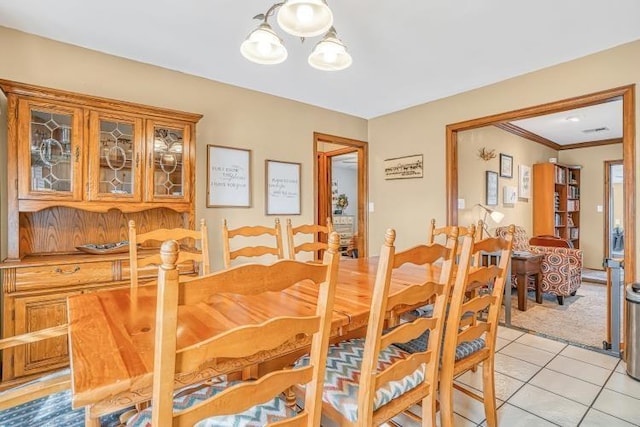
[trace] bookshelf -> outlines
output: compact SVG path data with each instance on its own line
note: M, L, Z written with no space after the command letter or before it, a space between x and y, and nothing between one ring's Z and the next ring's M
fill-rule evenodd
M579 249L580 237L580 167L553 163L540 163L533 165L533 232L534 236L545 235L551 235L572 241L574 247Z

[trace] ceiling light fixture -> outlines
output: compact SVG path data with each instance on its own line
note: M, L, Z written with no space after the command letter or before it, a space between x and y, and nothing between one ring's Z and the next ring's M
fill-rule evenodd
M567 121L574 122L579 122L581 120L579 116L570 116L566 118Z
M352 64L352 59L345 46L337 36L337 32L333 26L333 15L327 4L326 0L289 0L272 5L264 14L257 15L253 18L263 22L251 33L242 44L240 49L243 56L250 61L260 64L278 64L287 59L288 55L280 37L273 30L267 21L277 11L277 21L280 27L289 34L301 37L303 42L306 37L312 37L325 34L322 40L316 44L308 59L308 63L314 68L327 71L343 70Z

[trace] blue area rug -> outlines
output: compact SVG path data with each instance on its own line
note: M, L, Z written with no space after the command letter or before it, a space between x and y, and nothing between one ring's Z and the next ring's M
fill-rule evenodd
M84 426L85 412L84 408L73 410L71 407L71 390L61 392L32 401L0 412L0 427L82 427ZM100 423L101 427L115 427L120 425L119 416L124 410L100 418Z

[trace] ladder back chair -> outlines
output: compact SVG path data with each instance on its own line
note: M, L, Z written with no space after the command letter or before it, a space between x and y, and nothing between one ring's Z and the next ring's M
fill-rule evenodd
M176 265L178 247L175 241L164 242L161 251L163 262L159 271L157 304L152 406L137 414L128 421L128 425L139 426L193 425L201 421L211 426L252 425L296 426L315 427L320 425L321 391L330 332L339 258L338 249L339 237L335 232L330 237L323 264L305 263L293 260L280 260L271 265L247 264L179 283ZM176 349L177 341L178 313L196 313L202 302L221 294L225 297L270 295L308 279L317 284L319 292L316 306L302 311L293 310L258 323L236 326L183 348ZM187 388L174 396L174 378L178 375L188 375L213 360L230 360L230 366L237 362L241 364L264 352L268 353L302 338L307 337L311 342L311 364L306 367L274 370L255 381L228 382L224 377L207 381L199 387ZM305 410L297 412L287 406L281 394L295 385L306 383Z
M473 236L475 241L481 240L483 237L483 221L479 220L476 227L473 223L469 226L450 226L436 227L436 220L431 218L428 234L427 242L431 244L436 242L438 240L438 236L443 236L444 240L450 236L453 229L457 227L458 233L459 243L457 247L458 255L458 259L462 248L461 241L464 236L471 235ZM473 259L474 263L480 262L479 255Z
M497 427L497 422L494 371L496 336L507 275L511 257L514 228L512 224L505 238L487 238L475 243L470 235L464 238L460 262L457 269L448 317L442 357L442 367L440 375L440 404L442 427L453 427L453 389L455 388L483 403L488 427ZM453 382L455 378L479 365L482 362L483 395L482 396ZM478 266L471 266L471 258L480 253L488 253L499 254L498 265ZM490 284L488 293L468 292L483 286ZM469 312L476 321L470 324L466 320Z
M327 222L325 226L313 224L306 224L295 227L292 226L291 219L287 218L287 228L288 250L289 259L296 259L296 254L300 252L314 252L314 259L316 259L318 252L328 249L328 243L318 239L322 233L327 238L332 231L333 233L333 226L330 218L327 218ZM295 238L296 234L305 234L313 236L313 241L308 241L295 246Z
M158 266L162 263L159 251L152 255L140 258L138 254L138 245L147 242L155 241L160 243L167 240L183 241L185 239L190 239L201 242L199 250L192 246L186 250L187 246L183 246L177 262L178 264L192 260L196 265L200 264L197 270L201 276L211 273L208 245L207 228L205 220L201 218L199 231L188 229L179 228L169 229L158 229L140 234L137 233L135 221L129 220L129 252L130 264L131 288L134 289L138 286L139 280L139 270L145 267L152 266Z
M245 226L235 229L229 229L226 218L223 222L223 238L224 260L224 268L231 268L231 261L239 257L257 257L265 255L274 255L279 260L284 258L283 245L280 220L276 217L274 228L263 226ZM275 247L262 245L254 246L245 246L231 251L230 239L240 236L245 237L258 237L264 235L275 236Z
M417 246L402 252L394 253L395 231L391 229L386 232L384 245L381 250L365 338L352 339L329 346L323 396L323 413L342 426L369 426L382 424L417 403L422 402L424 426L435 424L436 398L439 358L447 300L452 281L452 264L456 252L457 236L449 240L446 246L438 244ZM429 300L434 300L433 316L429 318L419 318L385 330L386 313L397 308L421 304ZM393 277L394 271L406 264L426 265L427 269L437 261L442 261L442 268L432 277L422 283L406 283L400 271L397 278ZM433 337L425 351L410 354L391 344L410 340L428 332ZM404 284L403 288L390 293L392 282ZM305 365L305 357L296 364Z

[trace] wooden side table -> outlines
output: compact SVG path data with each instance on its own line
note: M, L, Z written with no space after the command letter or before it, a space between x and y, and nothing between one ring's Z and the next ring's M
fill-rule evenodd
M511 261L511 272L517 276L518 309L522 311L527 311L527 290L529 277L533 276L535 284L536 302L542 304L541 285L541 263L543 258L543 254L535 254L527 252L518 252L512 254Z

